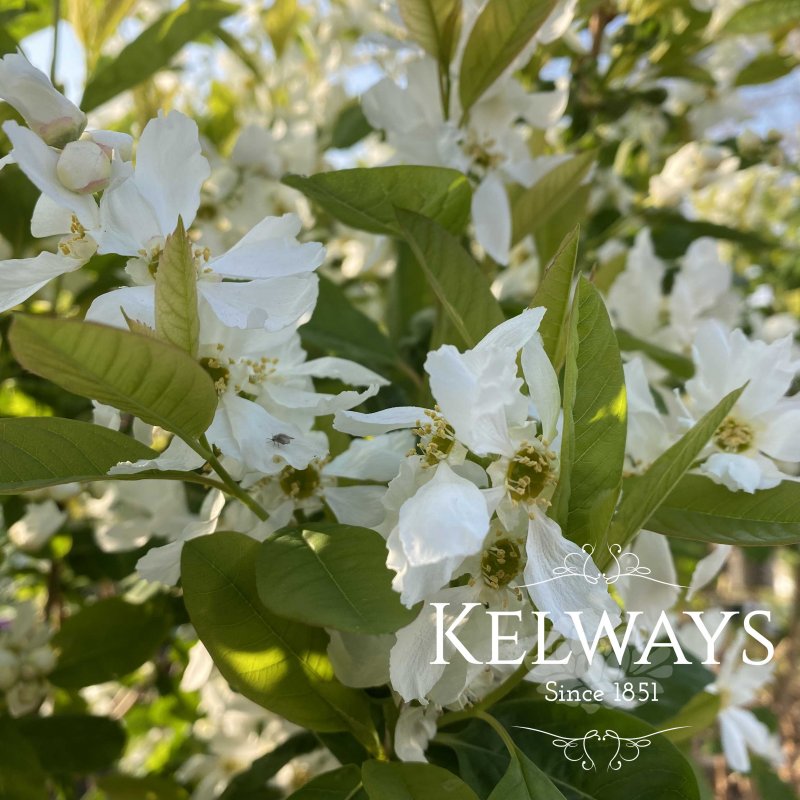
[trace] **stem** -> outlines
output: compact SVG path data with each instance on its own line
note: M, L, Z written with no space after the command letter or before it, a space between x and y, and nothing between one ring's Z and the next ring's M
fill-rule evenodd
M502 740L512 758L516 757L516 746L507 730L492 716L484 712L478 712L475 716L490 725L497 734Z
M473 717L481 717L485 710L490 708L510 693L526 676L531 669L524 661L508 679L490 693L481 701L472 707L463 711L451 712L444 714L439 721L439 729Z
M59 38L59 25L61 17L61 5L60 0L53 0L53 25L54 29L53 48L51 63L50 76L51 83L56 86L56 77L57 61Z
M225 492L238 499L252 511L262 522L269 519L269 513L245 491L239 485L225 469L215 455L206 437L202 436L199 441L191 440L183 440L211 465L226 487Z
M211 488L215 488L227 493L229 489L227 485L210 477L190 472L185 472L177 470L160 470L156 471L148 471L137 473L110 475L104 477L104 480L118 480L129 481L159 479L172 480L196 484Z
M351 800L356 797L363 787L363 782L359 781L358 785L350 792L344 800Z

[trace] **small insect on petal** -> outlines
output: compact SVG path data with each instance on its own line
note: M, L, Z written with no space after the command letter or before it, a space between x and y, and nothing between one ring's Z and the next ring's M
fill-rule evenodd
M292 441L294 437L284 433L278 433L271 437L271 442L276 445L287 445Z

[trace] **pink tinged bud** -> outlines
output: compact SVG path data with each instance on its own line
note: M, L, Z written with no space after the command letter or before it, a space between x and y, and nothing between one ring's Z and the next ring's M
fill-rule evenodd
M13 52L0 59L0 96L20 113L30 128L50 146L61 147L79 137L85 128L87 120L85 114L62 94L56 90L45 74L33 67L23 55Z
M56 166L56 173L63 186L71 191L81 194L89 194L100 191L108 186L111 175L111 160L103 148L90 140L79 140L67 144L62 151Z

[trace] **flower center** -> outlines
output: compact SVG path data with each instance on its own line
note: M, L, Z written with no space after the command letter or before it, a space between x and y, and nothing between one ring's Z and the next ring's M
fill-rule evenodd
M316 465L310 464L309 466L301 470L288 466L281 471L279 478L279 483L283 491L289 496L297 500L307 499L313 496L321 485L320 471Z
M520 573L522 566L522 554L518 544L507 538L503 538L494 543L483 552L481 563L481 571L484 582L493 589L498 589L507 585Z
M503 160L502 154L495 152L496 142L494 139L490 138L483 140L479 140L473 132L470 132L463 144L463 151L472 161L474 166L479 168L485 171L497 167Z
M510 462L506 478L506 486L513 500L517 502L532 502L537 500L547 487L556 484L556 455L537 439L530 443L524 443L520 450L514 455Z
M210 376L214 383L215 388L220 395L225 393L230 377L230 372L224 364L216 358L212 357L208 357L200 359L200 365Z
M714 435L714 443L722 450L729 453L740 453L748 449L752 444L754 440L754 432L751 426L745 422L738 420L733 417L728 417L720 425Z
M418 427L412 431L420 438L417 448L424 458L424 463L428 466L435 466L441 461L445 460L452 450L456 440L454 430L437 411L425 411L429 421L424 423L418 423Z

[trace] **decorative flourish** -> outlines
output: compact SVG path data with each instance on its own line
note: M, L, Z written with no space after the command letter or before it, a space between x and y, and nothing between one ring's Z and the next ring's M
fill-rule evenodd
M554 746L563 750L566 759L573 763L580 763L581 768L585 771L596 771L596 763L589 752L588 743L594 740L601 742L613 742L615 746L613 755L609 759L606 769L610 771L619 771L625 763L630 763L636 760L642 750L651 745L653 737L673 731L684 729L691 726L679 726L654 732L646 735L635 737L622 737L615 730L607 729L601 735L598 729L592 729L581 737L566 737L543 730L524 726L514 726L519 729L540 733L550 737Z
M579 552L570 552L564 558L563 565L553 568L553 577L537 582L520 585L514 588L527 588L544 584L570 577L580 577L593 586L603 582L607 585L612 585L624 578L639 578L678 589L686 589L686 586L675 584L652 577L652 569L641 565L639 556L629 551L623 552L621 545L615 544L607 547L615 569L608 573L599 571L593 560L594 546L590 544L584 544Z
M514 726L520 729L541 733L551 737L553 745L563 750L565 758L572 763L579 763L584 771L596 771L596 765L588 750L587 743L593 739L597 739L602 741L603 737L599 733L598 729L591 730L582 737L564 737L539 729L522 726Z

